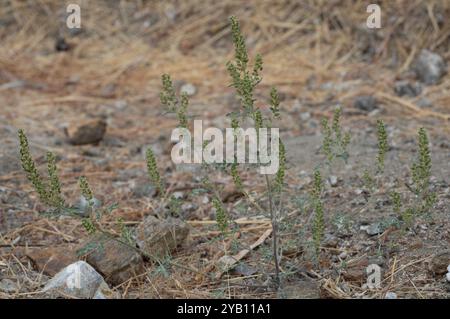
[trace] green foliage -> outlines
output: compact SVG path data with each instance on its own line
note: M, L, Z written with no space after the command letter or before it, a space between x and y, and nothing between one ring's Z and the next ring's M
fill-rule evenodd
M390 196L393 203L393 208L395 213L399 216L401 215L402 200L401 196L398 192L392 191L394 192L391 192Z
M219 231L221 232L223 236L227 235L229 231L229 222L228 215L225 210L220 199L216 196L214 196L212 200L212 204L216 211L216 220L218 227Z
M327 159L329 163L331 163L334 157L334 155L332 149L333 140L332 137L332 132L330 127L329 126L328 119L324 118L323 118L321 123L322 127L323 140L322 145L322 150L326 156Z
M130 245L135 245L135 241L133 237L132 231L125 225L123 218L119 218L117 221L119 225L120 229L120 236L124 242Z
M147 169L150 179L154 185L158 190L161 195L165 192L162 180L159 172L154 154L151 148L148 148L146 153Z
M20 158L23 170L26 172L28 180L31 182L35 190L38 194L41 201L45 204L49 204L48 199L46 188L45 184L38 171L35 163L30 153L29 148L28 140L23 130L21 128L18 132L20 144L20 152L21 158Z
M314 173L313 189L312 194L314 210L314 217L312 225L312 229L313 239L316 255L320 254L320 247L323 239L325 227L324 217L323 204L321 200L321 195L323 188L323 183L320 171L316 169Z
M413 182L415 187L415 191L417 195L420 195L427 191L428 191L429 181L431 174L431 169L432 165L428 139L425 128L420 128L418 134L419 149L418 158L413 164L411 169Z
M231 164L230 171L234 184L237 190L242 192L243 190L243 186L241 178L238 171L238 164L235 162Z
M342 111L340 107L336 108L333 115L332 126L330 127L328 118L323 118L321 122L323 138L322 145L322 150L326 157L329 165L331 165L334 159L341 157L346 163L349 156L348 150L348 146L351 140L351 136L349 132L342 134L342 128L340 123L341 115Z
M179 121L179 127L186 128L188 127L188 122L186 112L187 114L187 109L189 104L189 100L186 92L182 92L181 95L181 103L179 108L177 112L177 114Z
M160 95L160 100L162 104L166 109L167 113L176 113L179 123L179 127L183 128L187 128L188 124L187 113L187 109L189 104L189 100L186 92L181 93L180 102L177 97L175 91L170 75L166 74L162 74L162 83L163 89Z
M245 39L241 33L239 22L235 17L231 17L230 19L232 31L232 36L235 49L235 58L234 62L230 61L227 64L227 68L232 80L231 86L234 87L244 109L245 115L250 115L255 122L255 128L262 127L262 117L259 110L254 111L254 90L261 80L260 72L263 68L263 63L261 55L256 56L252 71L248 70L248 65L249 59L245 43Z
M161 93L160 94L160 100L164 107L165 106L168 112L176 112L177 107L178 103L178 100L176 96L175 91L170 75L166 74L162 74L162 81L163 89Z
M247 67L247 64L249 60L245 42L245 39L241 33L240 26L239 22L235 16L230 17L232 37L235 48L236 65L239 71L245 71ZM260 59L259 63L260 69L262 66L262 60Z
M58 173L56 165L56 158L54 154L48 151L47 155L48 171L50 183L49 186L48 199L51 204L55 207L61 208L64 207L65 203L61 193L61 184L59 180Z
M93 193L87 180L86 177L82 176L79 179L79 187L82 195L91 206L93 205L93 200L94 198Z
M375 180L368 169L365 169L363 173L363 180L364 186L369 193L372 193L376 185Z
M93 234L97 231L96 227L93 222L91 218L83 218L82 221L82 225L88 233L88 234L92 235Z
M283 188L284 184L286 165L286 152L285 147L280 138L279 143L279 166L275 179L275 189L277 192L281 192Z
M49 151L46 156L49 179L48 183L43 179L38 171L35 163L30 153L27 136L21 128L18 132L20 147L20 158L23 170L26 172L27 178L32 184L36 192L37 192L42 203L53 208L58 209L64 208L65 202L61 193L61 186L58 175L56 164L56 158L54 154Z
M280 113L279 104L280 106L279 96L277 91L276 88L273 87L271 90L270 94L271 98L270 108L274 117L275 118L279 119L280 117Z
M377 164L379 173L383 173L384 172L385 162L385 156L388 150L387 134L384 122L382 120L378 120L377 123L377 127L378 147Z

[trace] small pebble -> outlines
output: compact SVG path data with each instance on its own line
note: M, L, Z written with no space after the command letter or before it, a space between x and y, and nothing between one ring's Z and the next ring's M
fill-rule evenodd
M385 299L397 299L397 297L396 293L392 292L387 292L385 296Z

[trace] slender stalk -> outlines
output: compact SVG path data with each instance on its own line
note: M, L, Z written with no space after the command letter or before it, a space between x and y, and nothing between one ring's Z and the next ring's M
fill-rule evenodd
M278 244L277 246L278 238L277 234L278 232L278 225L276 219L275 213L273 207L273 199L270 182L267 173L265 176L267 188L268 189L269 205L270 215L272 227L273 247L273 254L275 266L275 279L277 286L277 288L279 288L281 283L280 280L280 272L278 256Z

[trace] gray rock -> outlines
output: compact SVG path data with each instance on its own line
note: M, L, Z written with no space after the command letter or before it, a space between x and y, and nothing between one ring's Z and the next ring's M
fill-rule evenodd
M447 72L447 66L443 58L437 54L425 49L420 52L412 68L416 75L419 80L427 85L432 85L437 83Z
M385 259L381 256L375 256L377 257L373 257L369 258L369 264L375 264L381 267L383 267L385 263Z
M429 108L433 106L433 103L430 101L431 100L425 97L423 97L421 98L414 103L421 108Z
M329 248L333 248L337 247L338 243L338 238L336 236L329 234L325 234L325 237L323 242L323 246Z
M397 299L397 294L393 292L387 292L385 296L385 299Z
M376 109L378 104L376 99L372 96L360 96L356 97L353 104L355 108L366 112L370 112Z
M98 273L90 265L83 261L78 261L78 262L71 264L63 269L47 282L42 291L43 295L48 298L65 298L88 299L92 299L94 298L103 299L114 295L105 282L102 276Z
M360 227L361 230L366 231L366 233L370 236L378 235L378 234L382 233L382 227L381 223L377 222L376 222L369 225L365 225Z
M13 293L18 291L19 290L17 284L13 280L5 278L5 279L0 280L0 291L6 293Z
M304 112L300 114L300 118L302 121L306 121L310 119L311 118L311 114L308 112Z
M134 186L132 190L132 194L134 198L140 198L145 197L149 198L153 197L156 193L156 191L155 187L151 184L147 184L149 183L145 184L138 184Z
M414 82L416 83L411 83L407 81L397 81L395 84L394 89L395 93L399 96L403 96L414 97L418 95L422 92L422 87L420 83Z
M179 219L170 217L166 219L162 220L150 215L138 226L136 231L137 243L140 249L144 251L149 256L156 257L156 258L165 256L175 249L185 241L189 233L189 225Z
M338 178L336 176L332 175L329 178L329 182L332 187L333 187L337 186L338 182Z

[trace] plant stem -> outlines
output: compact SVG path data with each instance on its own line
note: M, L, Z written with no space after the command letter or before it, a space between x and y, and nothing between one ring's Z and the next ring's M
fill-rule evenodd
M280 272L278 256L278 246L277 244L278 238L277 234L278 230L278 225L276 219L275 213L273 207L273 199L270 182L267 173L265 176L267 188L268 189L269 205L270 215L272 227L273 241L273 255L275 266L275 279L277 287L278 288L280 288Z

